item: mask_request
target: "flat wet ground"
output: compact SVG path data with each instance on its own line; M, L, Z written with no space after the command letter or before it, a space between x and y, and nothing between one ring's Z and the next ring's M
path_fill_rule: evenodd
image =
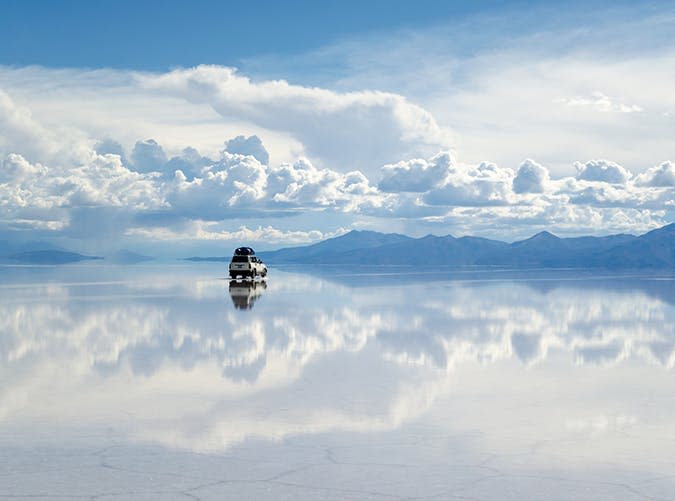
M376 268L365 270L314 269L309 274L293 268L272 269L266 282L229 281L224 264L157 265L129 266L0 267L0 497L43 499L224 499L510 499L669 499L675 491L675 284L672 277L575 271L448 270L423 276L404 269Z

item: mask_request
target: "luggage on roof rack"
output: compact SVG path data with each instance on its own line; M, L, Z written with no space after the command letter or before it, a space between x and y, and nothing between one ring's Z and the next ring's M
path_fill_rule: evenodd
M235 255L242 256L248 256L255 255L255 251L250 247L240 247L235 249Z

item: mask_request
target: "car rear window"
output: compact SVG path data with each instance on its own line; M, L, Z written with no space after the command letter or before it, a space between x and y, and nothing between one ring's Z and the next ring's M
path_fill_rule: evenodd
M235 263L246 263L249 261L249 257L247 256L238 256L236 255L232 257L232 262Z

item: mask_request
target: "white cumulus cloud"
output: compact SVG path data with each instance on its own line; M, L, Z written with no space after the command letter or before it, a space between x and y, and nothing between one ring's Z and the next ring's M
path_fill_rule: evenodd
M267 180L266 168L252 156L236 155L224 151L219 162L202 169L200 176L189 181L182 171L177 171L174 180L166 185L168 191L167 198L173 210L185 215L197 218L203 217L221 218L227 216L226 211L230 208L240 206L249 206L264 197Z
M390 120L398 106L408 118L394 123L397 133L370 145L392 160L361 169L348 169L345 163L331 163L328 155L318 161L299 155L289 162L274 162L261 137L245 131L221 137L221 155L203 155L190 142L167 147L156 139L135 140L125 147L117 138L75 128L46 126L25 106L17 104L7 93L0 93L0 211L0 232L33 229L41 235L97 240L106 234L112 241L121 234L138 239L175 239L218 240L228 235L255 236L247 233L232 233L246 221L248 226L269 231L265 243L288 242L295 231L310 239L344 227L366 227L386 231L480 234L500 238L524 237L541 228L567 233L624 231L638 233L671 221L675 210L674 165L668 160L636 174L608 159L575 162L576 176L550 177L549 168L527 158L516 170L491 162L461 163L443 147L423 156L418 153L436 141L418 141L413 137L428 126L430 137L435 137L430 122L414 125L412 115L423 119L427 113L395 95L378 93L340 93L277 82L254 83L231 70L217 67L198 68L141 77L143 85L158 86L161 92L175 93L177 85L188 94L204 84L209 104L247 108L240 113L264 116L263 109L276 97L294 109L289 115L293 134L301 118L325 128L325 141L333 140L343 148L351 139L342 133L365 134L364 130L350 129L363 112L371 129L365 137L379 137L379 128L371 120ZM417 153L401 153L413 144L421 145ZM229 101L241 93L244 104ZM156 137L150 130L141 137ZM400 138L387 150L394 136Z
M161 171L167 162L167 157L162 147L153 139L150 139L142 141L138 141L134 147L130 158L133 168L139 172L154 172Z
M425 192L443 183L456 167L456 162L450 152L442 152L428 160L422 159L415 159L382 166L381 173L382 177L378 185L379 189L386 192Z
M675 187L675 166L671 161L666 161L657 166L652 167L643 173L637 176L636 184L643 186L656 187Z
M584 163L577 162L574 164L577 171L577 179L589 181L596 181L614 184L625 184L632 177L632 173L622 166L610 161L604 160L595 160Z
M530 159L526 159L519 167L513 182L513 191L516 193L543 193L549 181L549 174L548 169L541 165Z
M431 113L396 94L383 92L368 91L340 93L324 89L294 85L282 80L255 82L231 68L216 66L200 66L193 68L175 70L169 73L157 75L147 74L138 76L140 83L144 88L184 98L192 102L209 104L224 117L257 125L264 128L289 133L303 145L308 156L324 165L343 171L360 170L371 175L383 164L414 155L428 155L441 148L450 146L449 133L437 124Z
M512 185L514 174L512 170L507 168L502 168L490 162L483 162L475 166L461 166L449 175L443 184L427 192L424 198L426 202L433 205L470 206L501 205L508 204L512 191Z
M264 165L269 165L269 154L262 141L259 137L255 135L247 137L242 135L240 135L225 142L225 147L226 151L236 154L251 155Z

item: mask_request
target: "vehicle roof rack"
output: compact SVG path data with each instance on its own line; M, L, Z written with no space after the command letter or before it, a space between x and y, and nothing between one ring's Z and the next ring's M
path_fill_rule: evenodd
M235 255L244 256L250 256L255 255L255 252L253 248L249 247L239 247L235 249Z

